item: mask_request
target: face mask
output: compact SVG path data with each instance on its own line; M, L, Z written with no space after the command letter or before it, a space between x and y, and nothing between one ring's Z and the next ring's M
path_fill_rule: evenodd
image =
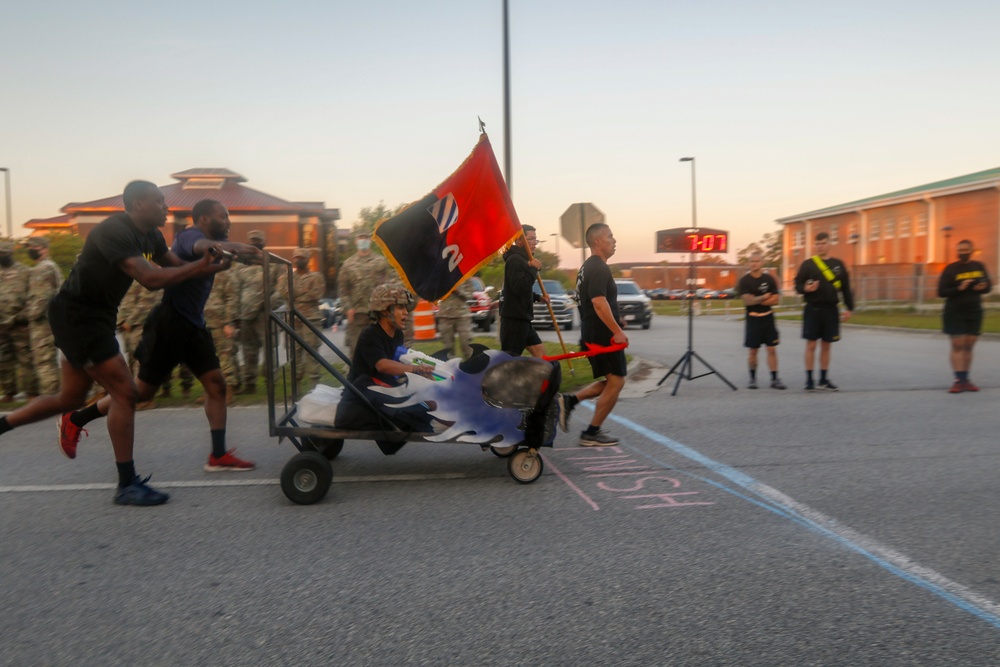
M41 252L37 249L32 248L27 251L28 256L33 260L38 260L41 256Z
M7 268L11 267L13 263L13 257L8 255L9 256L4 256L0 257L0 267Z
M305 270L308 268L308 264L309 264L308 260L297 260L295 264L295 265L298 270Z
M965 262L969 261L971 258L972 254L970 253L958 253L958 257L960 261Z
M357 239L356 242L356 246L359 251L366 251L370 249L371 243L370 239Z
M252 245L260 250L263 250L265 246L263 242L258 242L254 242L250 244Z

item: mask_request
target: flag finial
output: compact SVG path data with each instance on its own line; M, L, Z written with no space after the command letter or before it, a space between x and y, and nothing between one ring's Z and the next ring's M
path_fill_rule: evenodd
M484 133L485 131L485 124L480 117L477 116L478 121L479 125L479 129L480 133Z

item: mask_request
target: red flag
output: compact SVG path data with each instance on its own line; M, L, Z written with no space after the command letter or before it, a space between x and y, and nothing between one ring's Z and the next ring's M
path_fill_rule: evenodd
M424 198L412 203L396 215L376 224L374 238L409 289L425 300L437 301L446 297L466 278L512 244L521 232L521 227L487 135L481 132L479 141L470 155L456 171Z

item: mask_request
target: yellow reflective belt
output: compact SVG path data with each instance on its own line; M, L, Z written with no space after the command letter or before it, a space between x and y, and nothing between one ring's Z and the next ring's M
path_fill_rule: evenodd
M841 282L823 260L816 254L812 259L816 266L819 268L823 275L837 290L841 290Z

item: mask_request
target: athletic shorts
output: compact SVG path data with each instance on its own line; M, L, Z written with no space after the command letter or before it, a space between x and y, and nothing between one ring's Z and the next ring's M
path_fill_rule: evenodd
M826 342L834 342L839 340L840 316L838 306L828 304L814 304L806 303L803 314L802 338L812 341L819 340Z
M62 352L69 363L76 368L84 368L98 364L120 354L119 344L115 335L114 316L108 318L105 314L65 301L57 295L49 304L47 313L55 344Z
M982 332L983 312L981 309L973 310L958 308L949 308L946 303L943 313L943 333L950 335L972 335L979 336Z
M759 349L762 345L772 347L779 344L779 333L776 327L773 312L763 316L753 316L747 315L746 320L744 346L748 348Z
M136 351L136 357L140 365L138 376L143 382L158 387L169 378L176 366L183 362L197 379L211 370L220 368L211 333L194 325L181 315L169 304L162 303L153 309L145 322L142 337Z
M526 348L540 344L542 341L530 322L521 320L501 318L500 329L500 346L501 350L513 356L520 356Z
M627 377L627 365L625 352L622 349L614 352L595 355L588 358L591 366L594 379L598 379L610 375L616 375L622 377ZM585 346L581 344L581 350L586 350ZM608 345L611 343L602 343L602 345Z

